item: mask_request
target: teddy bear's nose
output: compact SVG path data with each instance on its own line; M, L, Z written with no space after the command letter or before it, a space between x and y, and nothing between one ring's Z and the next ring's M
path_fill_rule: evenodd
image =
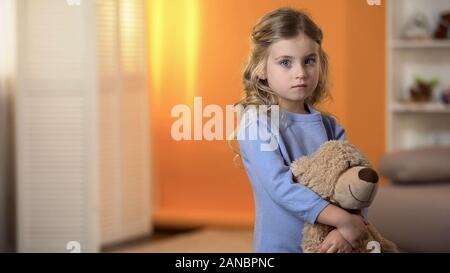
M372 169L370 168L364 168L359 171L358 175L361 180L371 183L377 183L379 178L378 177L377 173Z

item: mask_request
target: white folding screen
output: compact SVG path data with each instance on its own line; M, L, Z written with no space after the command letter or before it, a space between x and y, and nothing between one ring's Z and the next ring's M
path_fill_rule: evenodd
M120 142L121 126L120 122L121 112L120 108L121 103L120 99L121 95L120 58L120 46L117 41L119 36L118 29L119 23L117 19L117 5L116 1L100 1L96 3L103 8L97 8L97 15L100 22L97 26L98 38L97 48L99 67L99 94L102 98L99 102L99 111L104 118L98 120L99 138L103 140L104 145L99 146L99 177L100 184L103 190L99 196L101 216L101 228L103 232L101 236L103 242L108 243L120 240L122 227L120 226L121 212L121 207L117 200L119 200L122 193L120 189L121 185L121 151Z
M139 237L150 229L149 192L150 187L149 182L149 159L150 155L148 146L149 140L148 95L147 68L145 20L144 16L145 12L144 0L125 1L121 0L116 2L119 8L120 35L121 61L122 88L121 109L121 152L122 210L121 217L122 237Z
M148 103L146 75L146 55L144 5L142 0L122 0L118 1L97 1L97 42L99 81L99 111L101 118L99 122L99 139L105 144L99 146L99 174L102 191L100 195L102 228L101 239L102 243L108 245L127 238L138 237L151 231L150 219L149 184L141 181L149 181L149 136Z
M16 0L0 0L0 16L1 20L0 27L0 252L11 252L14 248L14 207L15 209L13 188L14 182L14 158L13 154L14 148L14 143L13 106L13 97L15 86L16 45Z
M151 232L149 209L149 151L145 53L144 9L142 0L112 0L80 1L80 5L68 5L68 1L58 0L18 0L19 47L18 52L18 85L16 111L17 117L17 199L18 213L17 218L18 252L67 252L66 247L69 241L80 242L82 252L98 251L104 244L112 244Z

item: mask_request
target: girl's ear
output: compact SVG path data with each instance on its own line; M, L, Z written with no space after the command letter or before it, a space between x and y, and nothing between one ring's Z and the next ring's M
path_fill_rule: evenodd
M259 74L258 72L258 78L262 80L266 80L267 78L266 73L264 68Z
M267 78L266 72L266 68L264 64L263 63L259 63L257 69L257 74L258 78L262 80L266 80Z

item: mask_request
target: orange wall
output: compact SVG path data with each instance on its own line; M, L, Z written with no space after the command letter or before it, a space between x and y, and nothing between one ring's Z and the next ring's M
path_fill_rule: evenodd
M339 121L347 130L348 138L365 151L374 165L384 150L384 83L385 79L384 40L384 7L372 7L367 5L365 0L305 0L301 1L221 0L147 0L149 47L149 70L152 160L154 208L153 216L157 224L174 225L223 225L246 226L252 225L254 208L251 189L244 170L236 168L232 162L233 155L224 141L175 141L170 137L171 124L178 119L170 116L172 107L178 104L193 105L193 96L202 96L204 105L219 104L225 112L225 105L234 103L241 95L241 73L244 61L249 53L249 36L252 27L259 17L271 10L286 5L307 10L322 28L325 34L324 48L330 56L333 102L325 105L325 109L336 115Z

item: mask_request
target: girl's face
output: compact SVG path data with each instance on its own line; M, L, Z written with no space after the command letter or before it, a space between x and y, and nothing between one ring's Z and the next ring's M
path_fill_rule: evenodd
M289 111L296 112L305 112L303 105L305 99L312 95L318 83L320 70L319 59L319 45L304 34L301 34L291 39L280 40L270 46L265 70L260 77L262 79L267 79L269 86L279 97L279 106Z

